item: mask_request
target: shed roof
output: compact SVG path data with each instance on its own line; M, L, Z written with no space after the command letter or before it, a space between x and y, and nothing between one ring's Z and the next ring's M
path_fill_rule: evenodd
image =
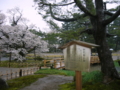
M94 44L85 42L83 41L79 41L75 40L73 41L72 41L68 43L67 43L64 45L59 47L59 49L63 49L72 45L75 44L86 47L90 48L95 47L99 47L99 45Z

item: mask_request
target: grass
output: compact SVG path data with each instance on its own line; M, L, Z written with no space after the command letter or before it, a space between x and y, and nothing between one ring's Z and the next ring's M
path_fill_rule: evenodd
M7 81L7 82L9 86L9 88L5 89L1 89L4 90L18 90L24 87L29 85L34 82L39 78L42 78L46 76L47 75L28 75L30 76L25 76L17 78L10 80Z
M102 81L102 76L103 76L101 72L99 71L92 71L94 72L84 73L82 75L82 90L120 90L120 80L116 80L112 82L109 84L103 84ZM60 86L59 90L76 90L75 87L75 82L71 82L73 83L68 83L60 85Z
M35 74L56 74L69 76L74 76L75 74L75 72L73 71L67 70L63 70L51 69L40 69L42 70L38 70Z
M114 61L114 65L117 67L120 67L117 61Z

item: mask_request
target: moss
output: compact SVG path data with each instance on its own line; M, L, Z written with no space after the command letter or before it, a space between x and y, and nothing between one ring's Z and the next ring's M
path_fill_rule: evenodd
M9 88L7 89L3 89L6 90L18 90L24 87L29 85L34 82L39 78L42 78L46 76L47 75L31 75L27 76L24 76L19 78L11 79L13 80L8 80L7 82L9 86Z
M120 80L117 80L109 84L104 84L100 82L96 83L93 84L92 82L88 82L84 84L83 83L82 90L120 90ZM60 87L59 90L76 90L75 87L75 83L73 82L74 83L69 83L63 84L58 87Z
M86 83L84 86L83 84L83 89L86 90L120 90L120 80L116 80L118 81L115 81L109 84L104 84L99 82L99 83L92 84Z
M57 90L75 90L75 83L74 82L72 83L68 83L60 85L59 84L59 89Z

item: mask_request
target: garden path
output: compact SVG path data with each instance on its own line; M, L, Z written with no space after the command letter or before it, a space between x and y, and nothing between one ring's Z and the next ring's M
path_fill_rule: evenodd
M60 85L66 83L71 83L73 80L73 76L69 76L57 75L48 75L47 77L41 78L37 80L37 81L26 87L22 89L19 90L58 90L59 86Z

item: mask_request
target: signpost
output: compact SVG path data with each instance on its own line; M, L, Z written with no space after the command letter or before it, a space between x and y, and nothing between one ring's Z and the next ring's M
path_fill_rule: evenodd
M88 72L90 68L90 64L91 48L94 47L98 47L98 45L90 43L88 43L81 41L72 41L58 48L63 49L64 58L65 62L65 68L70 70L74 70L76 73L76 90L82 90L82 76L81 72L84 71L84 72Z

